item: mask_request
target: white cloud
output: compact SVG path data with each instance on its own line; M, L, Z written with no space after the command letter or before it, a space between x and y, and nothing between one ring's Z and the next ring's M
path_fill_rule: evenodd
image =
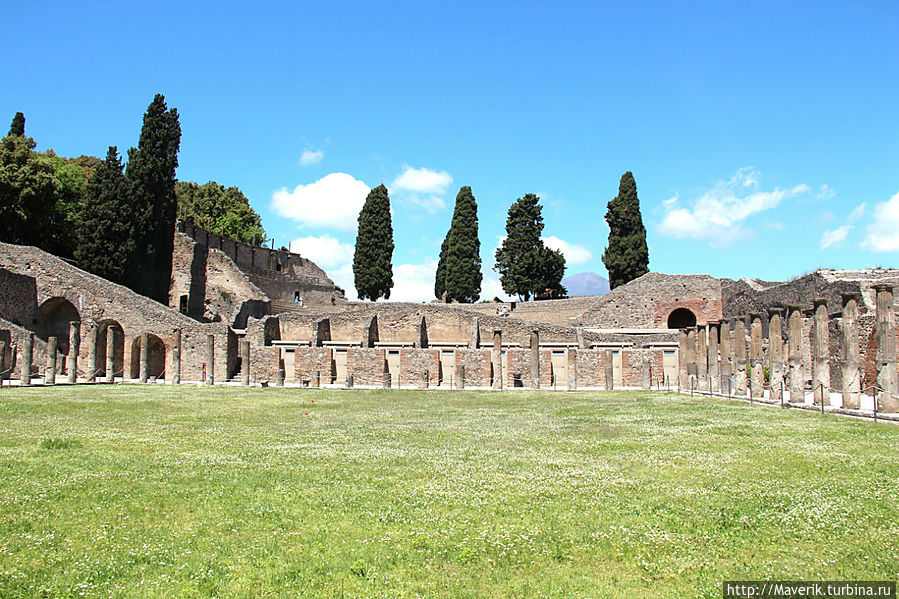
M848 217L848 222L851 223L857 222L859 220L864 216L866 209L866 203L862 203L853 209Z
M826 184L821 185L817 194L817 197L819 200L826 201L836 196L835 190Z
M675 238L686 238L705 239L721 244L752 235L750 231L743 228L744 221L752 215L775 208L785 199L810 192L810 188L802 183L789 189L768 191L759 191L760 173L748 167L739 170L729 181L720 181L711 189L694 200L689 207L680 206L678 195L663 202L664 216L658 228L663 235Z
M435 195L441 195L446 192L449 185L453 180L450 174L445 171L437 171L426 168L414 168L407 164L404 164L402 173L396 178L390 186L391 192L396 191L406 191L416 193Z
M431 196L423 197L416 195L405 197L403 201L407 201L426 209L429 213L433 213L446 208L446 202L440 196Z
M561 251L565 258L567 266L581 264L588 262L593 258L592 252L587 248L583 246L567 242L554 236L550 236L541 238L547 247L556 250Z
M833 245L841 242L845 240L849 232L854 227L848 224L837 228L837 229L826 231L822 234L820 241L820 248L825 249Z
M279 215L297 221L303 226L313 226L328 227L350 232L356 231L358 215L370 190L366 184L345 173L332 173L313 183L296 186L292 192L283 187L273 193L271 207Z
M316 151L312 151L307 149L303 151L299 161L302 166L307 166L320 163L322 161L324 153L320 150Z
M352 261L354 253L354 245L350 243L342 243L337 239L328 235L303 237L293 240L290 244L290 249L311 260L323 268L333 268Z
M899 251L899 192L886 201L876 204L873 209L873 220L866 228L866 236L861 245L864 248L877 252L892 252Z
M429 302L434 299L434 279L436 272L437 260L429 257L421 264L401 264L393 266L393 276L394 286L391 291L390 301L405 302ZM328 274L336 284L345 290L347 298L351 300L357 300L358 298L355 288L354 274L352 270L352 263L350 262L338 268L328 270Z

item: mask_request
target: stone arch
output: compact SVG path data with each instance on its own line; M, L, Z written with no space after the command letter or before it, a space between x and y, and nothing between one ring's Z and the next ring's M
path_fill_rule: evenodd
M66 355L69 353L69 345L70 323L74 321L80 321L80 315L76 307L68 300L63 297L52 297L41 304L38 310L35 321L35 334L46 342L52 336L57 337L58 349L59 353Z
M124 376L124 354L125 342L124 331L120 324L116 321L111 319L106 319L97 323L97 347L96 351L97 369L97 377L106 376L106 363L107 333L110 325L114 326L116 330L115 332L113 362L113 368L115 376Z
M162 339L155 335L149 333L148 348L148 377L164 378L166 361L166 347ZM130 373L131 378L139 378L140 374L140 336L136 336L132 341L131 346Z
M689 309L680 307L682 308L677 308L670 313L667 320L667 328L672 329L680 329L695 326L697 323L696 315Z

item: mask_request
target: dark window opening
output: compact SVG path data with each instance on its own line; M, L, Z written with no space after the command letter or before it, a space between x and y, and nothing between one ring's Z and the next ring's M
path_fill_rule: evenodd
M688 309L684 308L676 308L668 317L667 325L669 329L678 329L695 326L697 323L697 319L694 313Z

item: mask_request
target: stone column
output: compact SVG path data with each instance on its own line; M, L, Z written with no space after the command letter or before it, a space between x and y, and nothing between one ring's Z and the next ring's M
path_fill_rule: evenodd
M428 389L429 387L429 372L428 370L424 370L421 374L421 388L424 389Z
M20 384L23 386L29 386L31 383L31 377L33 350L33 344L34 336L32 332L27 332L23 340L19 358L20 370Z
M689 384L688 355L688 333L686 328L679 329L678 348L678 386L679 390L687 389Z
M57 352L58 342L57 337L53 336L48 338L47 347L47 358L44 385L55 385L56 372L57 368Z
M279 366L276 375L275 384L279 387L283 387L285 383L285 368L283 362L283 360L279 359ZM347 379L349 382L348 386L352 387L352 375L347 373Z
M709 321L708 326L708 389L710 393L716 392L720 391L720 382L718 357L719 351L719 343L720 321Z
M764 369L762 343L762 322L760 313L752 313L750 316L751 320L750 341L750 365L751 387L751 396L755 398L762 398L764 395Z
M568 390L573 390L577 389L577 370L576 366L577 362L577 348L568 348L567 353L567 358Z
M479 318L477 317L472 318L471 329L469 344L469 348L476 351L479 347L480 342L479 323Z
M455 366L455 389L465 389L465 368L464 364L459 363L457 358Z
M812 357L813 363L813 389L815 405L826 405L830 404L829 337L829 323L826 299L818 298L812 301L814 308Z
M858 317L858 306L859 294L855 292L842 293L841 359L842 389L843 407L849 409L860 409L861 382L859 334L857 321Z
M385 389L390 389L391 387L391 374L388 372L383 373L382 387Z
M539 331L535 329L530 333L530 360L529 360L531 384L532 388L536 389L540 389L540 365L539 342Z
M69 353L67 359L67 382L74 384L77 382L78 360L78 355L80 350L81 338L81 321L71 321L69 335Z
M886 412L899 412L899 399L897 395L899 383L897 379L897 343L894 322L893 286L887 285L876 285L875 289L876 293L876 327L875 331L877 344L876 354L877 384L883 390L878 395L878 410Z
M613 351L608 349L604 351L605 363L605 390L614 390L614 378Z
M492 387L495 389L503 389L503 372L501 360L502 360L502 343L502 330L494 330L493 335L493 347L491 353L491 360L493 368L493 378Z
M802 314L799 306L790 304L787 309L789 378L790 403L805 403L804 379L802 369Z
M115 372L114 373L115 357L115 339L116 329L115 325L109 324L106 331L106 382L110 383L114 382Z
M697 367L697 389L704 389L708 387L708 332L705 326L698 327L696 338L696 351L695 351Z
M315 388L319 388L321 383L321 372L317 370L312 372L311 386Z
M345 386L348 390L349 389L353 388L354 384L354 377L352 373L347 373L346 376L345 382ZM284 385L283 384L283 379L282 377L282 382L278 385L280 386Z
M732 345L731 326L728 321L722 321L720 328L720 392L723 394L729 394L733 392L732 376L733 374L733 354Z
M784 356L783 333L782 310L779 308L768 308L769 324L769 343L768 360L771 395L772 400L781 401L783 398L784 370Z
M172 353L172 384L178 385L181 381L181 361L182 339L182 333L180 328L176 328L173 330Z
M250 382L250 341L244 338L241 342L241 384L244 386L249 386Z
M687 329L687 345L686 349L687 363L687 383L686 390L694 390L698 388L697 365L697 327L691 327Z
M147 383L149 376L148 359L149 361L149 334L145 332L140 335L139 360L139 383Z
M207 334L207 341L206 353L207 361L207 369L205 385L209 386L214 385L215 354L215 338L213 334Z
M87 383L93 383L96 381L97 367L97 354L98 326L94 321L88 324L87 336L88 352L87 377Z
M6 342L0 339L0 387L2 387L3 381L7 378L6 367L6 358L5 360L7 346Z
M733 345L734 349L735 383L735 394L743 397L747 395L748 378L747 373L747 367L748 363L745 324L744 318L740 317L735 321Z
M645 348L641 351L641 358L640 362L641 370L641 385L642 389L647 390L651 389L652 383L652 350Z

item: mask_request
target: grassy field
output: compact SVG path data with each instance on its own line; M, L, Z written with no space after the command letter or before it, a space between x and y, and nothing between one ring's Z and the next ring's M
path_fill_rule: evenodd
M899 575L899 427L816 414L650 392L506 393L143 387L123 386L4 390L0 394L0 597L720 597L722 579L896 579Z

